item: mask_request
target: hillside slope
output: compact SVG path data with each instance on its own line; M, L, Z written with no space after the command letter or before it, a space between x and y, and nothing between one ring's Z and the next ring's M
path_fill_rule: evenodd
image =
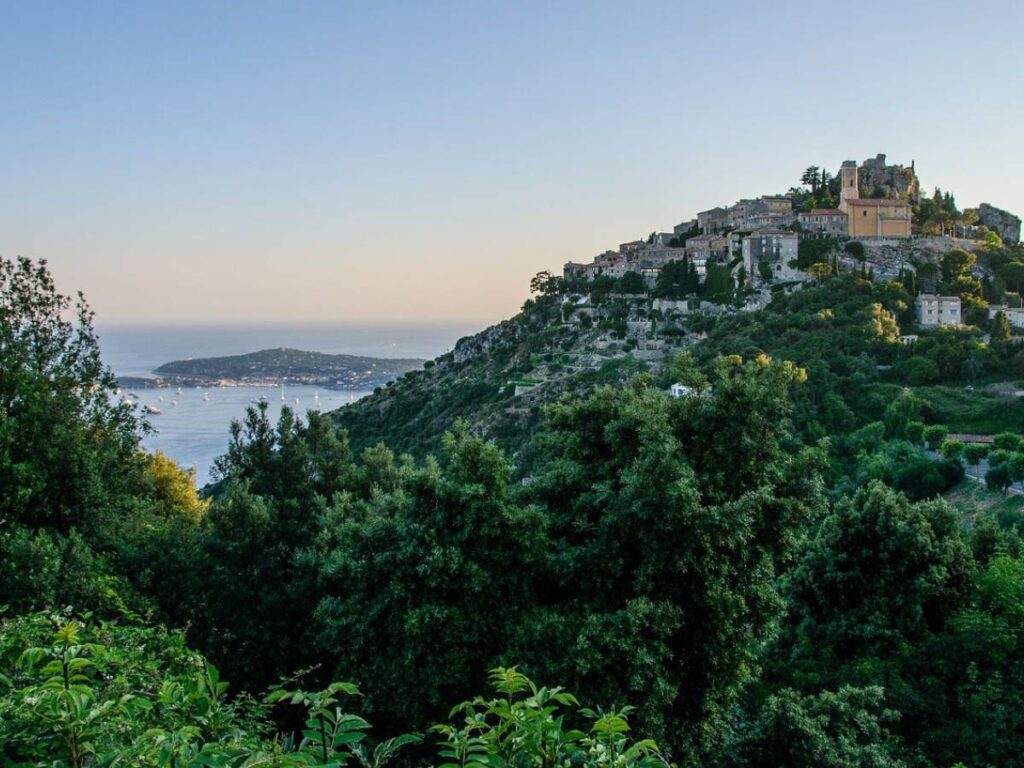
M360 449L381 442L398 451L420 458L439 449L444 433L464 419L472 432L490 438L513 453L540 422L543 406L568 393L583 394L602 384L624 382L640 371L660 371L666 359L686 343L678 336L671 343L646 341L657 349L639 350L636 327L628 333L612 328L625 322L611 320L611 315L636 316L638 309L629 302L611 302L603 311L608 317L589 324L568 320L560 296L544 296L528 301L521 314L458 342L453 351L427 363L423 369L411 371L365 398L331 414L337 426L345 428L354 447ZM638 334L645 339L653 335L649 332Z

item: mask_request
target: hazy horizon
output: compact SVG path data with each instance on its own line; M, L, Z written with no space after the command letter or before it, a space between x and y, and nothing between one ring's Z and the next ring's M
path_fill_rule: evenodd
M61 290L84 290L101 323L419 322L487 324L513 314L527 296L530 276L597 253L742 197L786 191L812 163L835 172L841 161L887 153L890 162L916 165L923 187L952 191L962 209L985 201L1022 215L1024 195L1013 171L1024 166L1019 134L1024 108L991 72L1024 71L1019 39L1024 8L1008 2L978 2L968 15L953 3L865 3L859 16L833 5L729 3L691 9L670 3L588 3L511 5L280 3L258 2L237 5L198 3L10 4L0 34L7 114L0 124L0 255L48 259Z

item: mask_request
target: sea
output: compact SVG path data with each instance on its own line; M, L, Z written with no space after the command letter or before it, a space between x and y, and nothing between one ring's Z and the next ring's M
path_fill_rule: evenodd
M431 359L452 349L459 338L480 331L479 324L332 324L101 326L96 327L105 364L118 376L153 377L155 368L173 360L238 354L283 347L333 354L349 354L379 357ZM369 391L333 390L308 386L269 387L243 386L235 387L183 388L179 395L175 388L133 388L122 393L137 401L140 412L152 405L161 413L145 416L154 430L141 440L145 450L160 450L184 468L194 468L199 488L212 480L213 461L227 450L230 423L263 397L267 398L270 416L275 422L285 404L303 414L308 410L327 411L343 407L366 395Z

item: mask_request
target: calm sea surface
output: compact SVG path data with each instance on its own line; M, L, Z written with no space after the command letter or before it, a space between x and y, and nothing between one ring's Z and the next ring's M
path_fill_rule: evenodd
M152 377L154 368L177 359L240 354L271 348L287 347L326 353L431 359L451 349L460 337L479 331L479 326L432 325L307 325L183 326L98 326L104 360L118 376ZM297 386L284 388L238 387L184 388L180 395L172 388L130 390L142 408L152 404L162 412L148 417L156 433L145 438L142 445L150 450L159 449L185 467L196 466L198 485L208 483L214 459L226 450L230 421L243 416L246 408L262 396L268 399L271 418L275 420L284 404L300 411L336 409L366 395L366 391L335 391L310 387Z

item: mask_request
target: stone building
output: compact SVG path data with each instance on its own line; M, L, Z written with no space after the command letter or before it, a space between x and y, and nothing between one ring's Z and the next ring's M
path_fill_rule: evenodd
M989 308L989 319L994 318L998 312L1003 311L1006 315L1010 326L1017 328L1024 328L1024 308L1020 307L1010 307L1006 305L991 305Z
M885 237L894 238L905 238L911 236L911 206L907 200L892 198L862 198L860 194L860 174L856 161L844 161L840 169L840 199L839 210L847 215L847 234L852 237L863 238ZM881 161L884 167L884 155L880 155Z
M708 234L689 238L686 243L685 252L698 273L702 278L706 273L707 263L726 260L729 255L729 238L712 234Z
M789 280L798 279L801 275L795 265L798 257L799 235L790 231L775 229L762 229L753 232L742 239L742 250L743 264L749 277L764 279L763 271L759 264L766 264L772 275L772 280Z
M653 284L662 267L671 261L682 261L687 252L684 248L667 247L654 243L649 244L640 241L622 244L619 251L607 251L599 255L589 264L569 262L563 266L563 276L568 277L582 277L588 280L601 276L617 279L631 272L636 272L642 275L649 284Z
M825 236L839 236L846 235L848 231L848 218L846 213L837 209L819 209L798 213L798 221L803 232L808 235Z
M944 296L920 293L915 302L915 314L919 327L936 327L946 325L962 325L961 301L959 296Z
M906 200L876 199L856 199L846 201L847 227L847 235L857 238L908 238L911 234L911 206Z
M982 203L978 209L980 223L997 233L1005 242L1016 243L1020 241L1021 231L1021 218L987 203Z
M791 224L797 220L792 208L792 202L788 197L772 196L763 196L757 199L742 199L725 209L725 216L724 227L735 229L751 229L767 227L782 227Z
M697 213L697 219L698 227L702 235L718 233L725 228L728 216L726 210L720 207Z
M677 236L681 236L686 235L699 225L696 219L685 221L673 227L673 233Z
M733 229L747 227L749 218L758 210L759 201L751 199L741 199L726 209L725 226Z

